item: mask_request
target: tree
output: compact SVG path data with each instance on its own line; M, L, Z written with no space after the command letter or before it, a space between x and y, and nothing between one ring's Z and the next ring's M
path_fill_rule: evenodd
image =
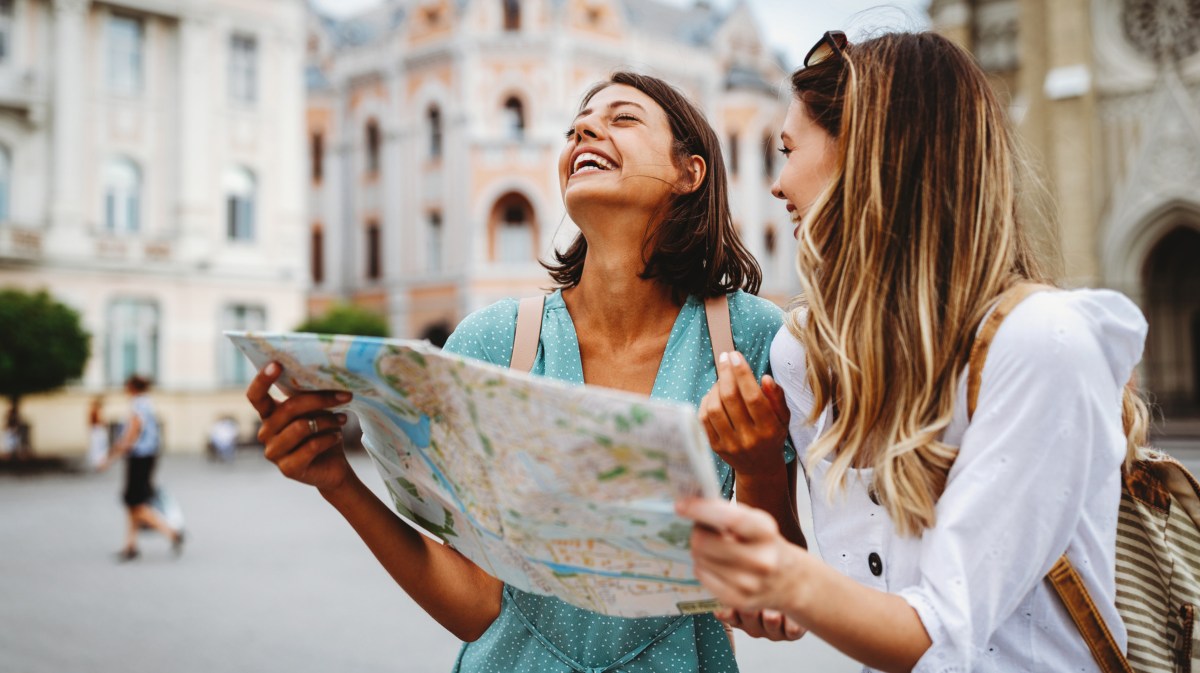
M295 331L325 334L340 334L381 337L389 336L388 324L384 317L363 308L347 304L336 304L322 316L309 319L297 327Z
M90 335L82 328L79 313L56 300L44 290L30 293L15 289L0 289L0 371L0 394L9 399L11 411L17 416L21 396L52 391L81 376L90 353Z

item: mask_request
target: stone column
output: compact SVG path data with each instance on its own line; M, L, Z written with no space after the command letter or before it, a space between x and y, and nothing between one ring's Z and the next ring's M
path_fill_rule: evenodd
M83 230L85 207L84 200L85 142L86 82L90 81L85 70L86 18L90 0L53 0L53 46L52 159L49 245L56 249L66 246L77 246Z
M214 41L210 13L198 7L191 7L179 22L178 92L176 127L179 139L179 174L177 213L174 232L178 242L178 258L182 261L202 264L208 261L214 243L223 233L223 210L213 187L221 177L214 171L213 160L216 145L212 137L212 117L214 90L213 70L222 59L213 59Z

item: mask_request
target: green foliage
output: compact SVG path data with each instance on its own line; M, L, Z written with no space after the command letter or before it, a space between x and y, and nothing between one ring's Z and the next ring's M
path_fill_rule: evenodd
M15 401L24 395L51 391L81 376L90 352L90 335L83 329L77 312L54 299L44 290L32 293L14 289L0 289L0 394Z
M389 336L388 323L384 317L362 308L347 304L336 304L322 316L311 318L297 327L294 331L324 334L341 334L362 336L385 337Z

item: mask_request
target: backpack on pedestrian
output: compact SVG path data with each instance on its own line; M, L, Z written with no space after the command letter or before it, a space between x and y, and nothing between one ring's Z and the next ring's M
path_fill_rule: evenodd
M1173 457L1131 439L1123 471L1116 545L1116 606L1128 633L1127 653L1122 654L1080 578L1064 553L1047 575L1104 673L1200 673L1200 649L1196 620L1200 597L1200 482ZM974 413L988 347L1005 317L1028 295L1054 287L1021 283L1000 296L995 308L984 322L972 346L968 371L968 417ZM1140 402L1130 383L1123 400L1122 416L1127 436Z

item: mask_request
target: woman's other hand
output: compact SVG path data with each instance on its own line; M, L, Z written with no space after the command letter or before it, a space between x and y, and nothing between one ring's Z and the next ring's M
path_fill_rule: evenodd
M264 446L264 456L278 467L285 476L327 492L337 490L353 472L345 456L341 429L346 421L346 414L331 412L329 408L343 405L351 399L351 394L344 391L322 391L298 393L281 402L274 399L268 392L283 371L279 363L271 362L258 372L247 388L247 397L263 421L257 437Z
M763 638L773 641L795 641L807 634L807 629L777 610L743 611L728 608L724 608L715 612L714 616L719 620L728 625L742 630L753 638Z
M782 389L769 375L763 375L761 387L744 357L736 351L720 355L717 366L718 381L702 400L699 407L699 418L707 433L712 449L739 474L758 475L779 471L784 468L783 447L787 434L790 415Z

